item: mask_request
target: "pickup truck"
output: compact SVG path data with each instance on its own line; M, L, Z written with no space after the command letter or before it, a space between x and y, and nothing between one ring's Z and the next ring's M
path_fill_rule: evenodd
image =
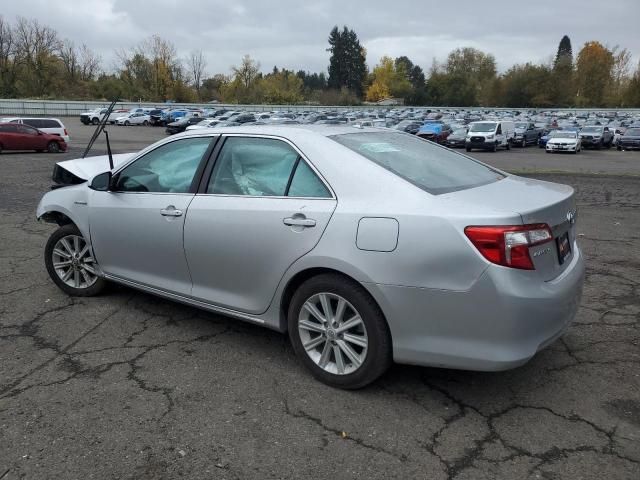
M582 128L579 134L583 148L594 148L599 149L603 147L610 148L613 144L614 134L608 127L599 125L589 125Z
M106 108L100 108L82 113L80 117L81 122L86 125L92 124L93 125L98 125L102 119L105 114L107 110ZM126 109L117 109L112 112L109 117L108 122L114 124L117 118L123 116L130 111Z
M530 144L536 145L543 134L543 130L535 126L534 122L515 122L515 133L513 141L514 145L522 147L525 147Z

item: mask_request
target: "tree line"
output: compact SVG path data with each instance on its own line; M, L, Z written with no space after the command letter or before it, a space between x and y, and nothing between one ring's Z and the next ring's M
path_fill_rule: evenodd
M206 102L214 100L226 103L244 103L352 105L394 98L403 99L406 105L513 107L640 107L640 64L633 70L630 52L618 46L610 48L597 41L586 42L574 57L570 39L566 35L561 39L554 59L546 63L516 64L503 73L498 73L494 55L469 47L455 48L442 63L434 60L427 71L406 56L394 58L383 56L371 70L366 63L366 51L355 32L346 26L331 29L328 39L329 65L326 73L274 67L264 74L259 62L247 55L227 73L208 74L203 50L194 50L185 58L179 58L175 45L157 34L130 48L115 51L116 65L107 72L102 58L85 45L63 38L52 28L36 20L19 17L12 23L0 16L0 98L82 99L123 99L153 102Z

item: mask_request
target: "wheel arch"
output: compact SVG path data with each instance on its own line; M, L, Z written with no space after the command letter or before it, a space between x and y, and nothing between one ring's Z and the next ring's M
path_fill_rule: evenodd
M63 226L68 224L72 224L78 227L78 225L66 214L60 211L54 210L50 210L43 213L38 219L47 223L54 223L60 226Z
M381 312L386 323L390 335L390 328L384 310L374 295L369 290L366 285L352 276L336 268L324 267L310 267L299 271L289 279L282 291L280 298L279 313L279 330L285 333L288 329L287 314L292 299L297 289L306 281L314 277L325 274L334 274L339 275L352 282L362 287Z

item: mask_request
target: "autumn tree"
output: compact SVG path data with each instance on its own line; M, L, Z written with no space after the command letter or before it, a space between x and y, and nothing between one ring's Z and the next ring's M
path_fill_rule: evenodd
M207 64L202 50L194 50L189 55L187 59L187 67L190 81L196 92L198 99L201 99L201 86L203 77L205 73L205 69Z
M577 103L582 106L593 107L599 107L604 105L607 87L611 85L612 77L612 70L614 63L614 57L611 51L596 41L585 42L583 47L578 54L576 64Z
M374 69L371 75L371 84L368 88L366 94L366 99L371 102L376 102L392 96L394 97L403 98L411 92L412 87L410 82L404 65L400 63L397 68L392 58L385 56L381 58L380 62Z
M367 75L366 58L366 53L355 32L346 26L340 31L336 25L331 31L328 39L330 56L328 84L329 88L337 89L346 88L352 91L358 96L362 96L363 88Z
M445 102L449 105L454 106L487 105L490 87L496 75L496 64L494 56L470 47L456 49L450 52L444 65L444 73L446 73L447 85L444 97Z

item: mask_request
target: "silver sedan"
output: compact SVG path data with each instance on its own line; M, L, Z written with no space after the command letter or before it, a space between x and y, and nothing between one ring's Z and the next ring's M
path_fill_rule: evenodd
M251 126L198 130L168 138L134 154L114 155L112 171L105 156L59 162L53 176L63 185L45 194L38 207L37 218L60 225L46 244L45 259L50 278L69 295L91 296L100 293L107 282L116 282L194 306L289 333L295 353L316 378L331 385L357 389L377 379L393 361L410 364L490 371L518 367L565 332L576 311L582 290L584 270L582 254L576 242L576 206L572 187L513 176L415 136L386 129L328 126Z

